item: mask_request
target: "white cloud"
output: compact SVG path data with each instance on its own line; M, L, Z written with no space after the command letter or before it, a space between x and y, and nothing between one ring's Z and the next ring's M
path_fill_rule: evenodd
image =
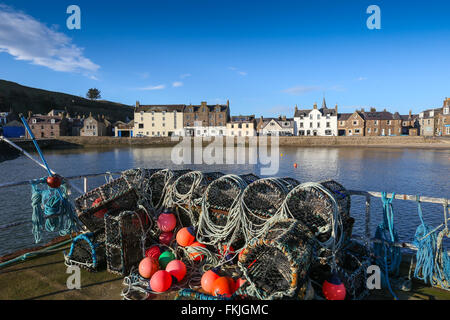
M29 61L33 64L46 67L56 71L67 72L79 72L87 76L98 70L100 66L94 63L83 55L83 48L78 47L72 43L72 39L60 32L57 32L54 27L50 28L45 25L31 16L19 11L17 11L6 5L0 4L0 52L5 52L13 56L17 60Z
M367 77L361 77L357 78L357 81L364 81L368 79Z
M237 73L243 76L246 76L248 73L247 72L240 71Z
M230 66L229 68L228 66L228 69L234 71L238 74L242 76L246 76L248 74L247 72L238 70L238 68Z
M183 86L183 82L177 81L176 81L172 83L172 86L175 87L179 87Z
M181 74L180 77L182 79L186 78L191 76L191 74L187 73L185 74Z
M294 95L300 95L304 94L321 90L321 87L315 86L297 86L283 90L282 91L282 92Z
M140 90L147 91L156 90L160 90L165 89L166 86L164 84L160 84L162 85L151 86L140 88L138 89Z

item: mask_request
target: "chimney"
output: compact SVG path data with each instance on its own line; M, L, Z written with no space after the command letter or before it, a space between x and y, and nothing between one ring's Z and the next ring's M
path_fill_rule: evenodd
M299 111L298 110L297 104L295 107L295 112Z
M315 109L316 111L317 107L317 103L314 103L313 109Z
M140 106L140 102L138 101L136 101L136 108L139 108Z
M385 110L384 108L383 112L387 112L386 108Z
M365 112L364 108L361 108L361 112Z
M227 106L229 109L229 100L227 98Z
M370 110L370 112L376 112L376 108L372 107Z
M411 120L412 116L412 110L409 110L409 117Z
M207 106L207 102L206 101L202 101L201 104L201 106L206 107Z
M336 103L335 108L336 115L338 112L338 106Z

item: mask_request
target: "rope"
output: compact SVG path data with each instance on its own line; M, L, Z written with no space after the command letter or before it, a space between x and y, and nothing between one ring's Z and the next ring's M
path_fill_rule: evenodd
M378 225L375 234L375 239L379 239L383 243L374 243L373 248L377 265L384 267L385 273L385 278L383 279L387 285L389 290L396 301L398 299L391 287L389 279L389 274L396 276L398 276L402 256L400 248L391 245L399 240L397 232L394 227L394 216L392 202L395 197L395 193L392 194L392 198L388 199L386 192L382 192L383 214L383 222Z

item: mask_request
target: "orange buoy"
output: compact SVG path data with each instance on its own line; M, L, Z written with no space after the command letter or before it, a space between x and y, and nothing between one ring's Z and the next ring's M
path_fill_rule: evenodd
M153 258L149 257L145 257L147 258L142 259L139 265L139 274L143 277L147 279L150 279L155 272L159 270L159 265L157 261Z
M173 260L168 263L166 267L166 271L172 276L175 277L178 282L180 281L185 277L186 273L186 267L184 263L180 260Z
M162 232L160 236L159 237L160 243L165 245L169 245L171 243L173 236L173 232Z
M225 277L228 279L229 285L231 292L232 295L236 290L236 284L233 278L229 277Z
M202 261L204 257L204 256L205 255L200 252L192 252L188 255L195 261ZM188 247L199 247L206 248L206 246L205 245L198 242L194 242Z
M158 218L157 223L158 226L161 231L165 232L169 232L173 230L176 226L176 218L174 214L172 213L161 213Z
M214 281L218 279L219 277L219 275L212 270L209 270L202 275L201 282L201 286L203 290L210 294L212 293L213 285Z
M213 296L220 296L231 297L234 286L234 284L232 288L230 285L231 285L229 278L225 277L220 277L214 281L212 285L212 292L211 292Z
M184 227L177 232L176 238L178 245L182 246L184 246L182 247L191 245L194 241L195 239L194 232L192 227Z
M294 163L294 168L297 168L298 167L297 163Z
M171 287L172 283L172 276L165 270L160 270L156 272L155 272L151 278L150 283L151 290L157 292L164 292L168 290Z

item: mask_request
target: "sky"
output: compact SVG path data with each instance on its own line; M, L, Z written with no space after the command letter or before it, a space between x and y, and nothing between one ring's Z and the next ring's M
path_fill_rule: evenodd
M373 107L407 114L411 109L415 114L424 109L441 106L445 97L450 96L450 36L449 1L358 0L262 1L245 0L83 1L55 1L0 0L0 79L17 82L23 85L84 96L89 88L95 87L101 90L103 99L133 105L137 100L142 104L199 104L203 101L213 104L230 102L232 115L254 114L258 117L285 115L292 118L295 105L304 109L311 108L315 102L321 105L324 95L329 108L338 104L339 112L352 112L357 108ZM74 4L81 9L81 29L69 30L66 25L67 7ZM369 30L365 22L372 15L365 12L370 5L378 5L381 12L381 29Z

